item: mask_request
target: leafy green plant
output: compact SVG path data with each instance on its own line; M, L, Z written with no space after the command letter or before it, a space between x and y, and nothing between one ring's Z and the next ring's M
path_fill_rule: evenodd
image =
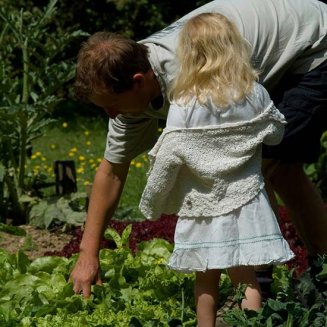
M130 225L120 234L111 228L105 232L106 238L116 242L116 249L101 249L100 256L103 285L93 285L91 298L86 300L79 295L74 294L71 283L67 283L68 276L76 260L76 255L70 258L58 257L41 257L31 262L22 251L12 255L0 249L0 326L31 327L37 326L52 327L103 326L124 327L128 326L155 327L175 326L196 327L193 288L195 275L178 273L165 267L172 250L172 244L162 239L153 239L139 244L138 251L134 254L128 246L131 235ZM277 298L268 300L260 311L243 311L239 309L231 309L223 317L230 326L282 327L322 327L326 326L326 292L318 292L316 281L325 282L327 265L326 257L322 257L315 262L318 273L315 277L308 271L297 280L293 279L286 266L277 266L274 271L274 291ZM221 294L230 295L231 285L229 278L223 275L220 291ZM243 289L241 285L237 294L242 297Z
M31 145L33 140L41 135L44 127L53 120L49 117L53 109L60 102L60 97L56 92L69 80L73 77L73 65L60 56L63 50L73 39L81 35L80 31L66 33L56 28L54 21L56 10L56 0L51 0L43 10L35 8L33 12L13 9L9 6L1 6L0 11L0 142L0 150L2 154L0 165L0 213L2 217L6 214L5 209L9 207L13 212L13 217L16 221L25 222L28 200L24 195L28 192L25 181L26 173L26 164L28 156L32 151Z
M305 170L307 174L320 191L321 194L324 200L327 200L327 145L327 131L322 135L321 140L321 153L316 163L314 163L306 165Z
M320 258L316 264L320 269L320 273L313 277L309 270L303 274L299 279L292 279L292 271L288 271L286 267L280 266L275 269L274 276L274 291L276 295L276 299L268 299L264 304L263 308L257 312L248 310L243 311L235 309L231 310L225 314L224 319L230 326L242 326L246 327L250 326L261 327L271 326L286 327L291 327L295 326L304 327L322 327L326 326L327 320L326 312L327 308L327 292L322 290L326 289L326 285L323 281L325 277L327 262L327 256Z
M56 225L81 226L84 224L86 216L85 208L86 202L86 193L80 193L74 193L73 194L58 198L58 197L53 198L41 199L36 202L32 207L29 214L29 223L39 228L43 228L48 229Z
M103 285L93 285L91 299L85 300L80 296L73 293L72 284L67 282L70 270L75 262L76 256L69 259L60 257L42 257L30 262L21 251L15 255L0 250L0 264L2 268L0 272L0 326L45 326L49 327L100 326L113 326L117 327L136 326L148 327L153 326L159 327L170 326L196 326L195 318L193 290L193 275L186 275L169 270L165 264L172 250L172 245L161 239L155 239L142 243L137 254L133 255L128 246L131 229L129 225L121 235L111 229L106 231L106 237L114 240L117 246L115 250L103 249L100 253L100 260L103 273Z
M64 1L60 2L59 7L62 11L61 23L65 26L68 24L75 24L81 27L82 29L91 33L101 30L108 30L125 34L138 40L147 36L165 27L173 21L194 9L198 6L210 1L182 0L173 2L170 0L155 1L151 0L100 0L96 1L88 0L81 1L73 0L71 1Z

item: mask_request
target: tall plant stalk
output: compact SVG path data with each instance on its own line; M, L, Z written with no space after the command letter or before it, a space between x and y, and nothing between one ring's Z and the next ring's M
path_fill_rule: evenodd
M0 198L4 204L4 194L10 194L7 197L8 207L12 208L15 219L22 223L27 216L26 196L34 193L27 189L26 180L27 148L31 147L32 141L42 135L42 128L54 120L47 117L60 100L56 95L56 91L61 88L64 83L73 78L74 74L74 64L59 59L65 48L73 39L82 35L80 31L69 33L57 28L54 20L57 0L50 0L48 4L43 10L36 8L31 12L4 6L0 7L0 121L0 149L3 153L0 162L1 169L4 171L1 183L6 186L6 190L2 189Z
M20 119L20 151L19 160L18 183L18 187L19 193L23 189L24 185L25 170L26 160L27 133L27 111L26 109L21 112ZM23 62L23 83L22 98L22 102L23 106L27 107L29 98L29 67L28 44L28 40L26 39L22 48Z

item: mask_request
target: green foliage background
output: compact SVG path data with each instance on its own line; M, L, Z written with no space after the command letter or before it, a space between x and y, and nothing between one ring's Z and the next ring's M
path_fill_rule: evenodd
M142 0L138 1L126 0L77 1L35 0L21 1L0 0L0 87L0 126L0 149L2 156L0 163L0 218L4 221L5 217L12 216L17 223L25 223L29 208L36 194L32 186L38 183L33 176L32 180L26 179L28 158L33 155L35 140L45 132L45 126L58 117L69 120L83 115L99 117L101 110L95 110L94 106L82 104L75 100L72 91L76 57L81 43L91 34L100 30L108 30L124 34L137 40L157 31L202 3L204 1L178 1L180 2Z
M73 26L83 30L91 34L97 31L106 30L122 33L137 40L141 39L164 27L195 8L210 1L188 0L181 0L177 1L165 0L100 0L96 1L88 0L82 1L74 0L72 1L60 1L58 4L58 10L61 14L58 22L62 28L70 28ZM48 2L43 0L36 0L27 2L20 0L21 4L24 4L29 7L36 6L43 6Z
M54 108L64 98L61 91L66 84L74 78L74 63L66 59L64 50L71 41L85 34L77 30L67 32L62 30L55 24L56 10L56 0L51 0L47 6L41 9L34 7L30 11L13 7L11 3L5 3L0 8L0 141L1 158L0 163L0 218L6 217L9 208L17 222L25 222L30 193L28 189L26 177L27 157L32 153L32 141L41 136L43 128L52 121L51 116Z
M63 33L68 33L75 30L81 30L88 34L92 34L103 30L121 33L137 40L144 38L161 29L195 8L209 2L204 0L182 0L178 1L166 0L161 1L155 0L100 0L94 1L90 0L80 1L76 0L66 1L61 0L56 3L57 14L52 23L52 30L57 30ZM79 102L74 99L72 88L73 80L63 85L60 92L66 100L56 107L53 113L56 117L63 117L70 119L75 116L93 116L98 117L102 113L92 105ZM48 0L18 0L14 2L10 0L0 0L0 6L15 9L21 9L33 13L44 7L48 4ZM73 39L62 51L61 58L76 58L81 43L88 36Z

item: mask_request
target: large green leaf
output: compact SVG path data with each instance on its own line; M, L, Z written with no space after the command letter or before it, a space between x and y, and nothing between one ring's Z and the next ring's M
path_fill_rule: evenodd
M69 198L62 197L57 199L42 200L32 206L29 215L29 222L33 225L40 228L44 228L48 229L52 224L67 224L76 226L80 226L84 224L86 217L86 212L74 211L72 207L75 207L70 204L72 200ZM75 197L73 201L76 201Z

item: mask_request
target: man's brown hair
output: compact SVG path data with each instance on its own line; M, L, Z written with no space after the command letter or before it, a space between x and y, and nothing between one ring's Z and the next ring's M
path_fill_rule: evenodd
M75 84L75 90L76 96L84 100L88 100L93 94L103 92L112 92L119 93L131 89L133 82L132 76L136 73L146 73L151 67L148 58L148 51L146 46L136 42L121 35L109 32L97 32L91 36L82 45L78 55Z

